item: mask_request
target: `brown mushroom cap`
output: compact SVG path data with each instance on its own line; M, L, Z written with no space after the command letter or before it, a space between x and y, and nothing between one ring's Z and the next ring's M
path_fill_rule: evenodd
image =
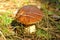
M42 11L35 6L29 5L22 7L18 12L16 15L16 20L21 23L25 25L30 25L42 20L43 15Z

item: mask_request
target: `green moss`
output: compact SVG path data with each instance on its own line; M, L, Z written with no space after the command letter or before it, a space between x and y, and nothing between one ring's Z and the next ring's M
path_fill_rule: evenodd
M46 33L46 31L42 29L38 29L36 33L38 35L36 36L47 38L51 38L51 37L50 33L49 35L47 31Z

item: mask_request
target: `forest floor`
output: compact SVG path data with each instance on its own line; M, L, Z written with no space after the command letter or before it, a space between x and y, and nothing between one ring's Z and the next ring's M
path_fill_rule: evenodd
M55 3L53 3L51 4L50 2L48 6L48 1L46 4L45 1L41 2L41 10L43 11L44 15L44 16L41 22L37 23L36 26L37 27L36 30L37 30L35 34L24 34L24 28L23 30L24 26L23 25L18 23L15 21L14 20L15 15L19 9L25 5L37 5L38 6L36 2L34 2L31 0L32 1L26 0L2 0L4 1L0 0L0 40L60 40L60 8L59 4L58 2L55 6ZM59 7L55 7L57 4ZM38 2L38 1L37 0L37 2ZM40 6L40 5L39 4L39 6Z

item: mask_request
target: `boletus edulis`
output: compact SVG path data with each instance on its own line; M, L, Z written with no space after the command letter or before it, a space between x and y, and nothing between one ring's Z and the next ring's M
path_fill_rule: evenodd
M25 5L27 6L23 6L22 9L21 7L17 13L15 18L17 21L18 22L25 25L26 28L25 29L26 32L29 33L35 33L36 29L35 25L33 24L35 24L40 21L41 21L43 17L43 13L40 9L33 5Z

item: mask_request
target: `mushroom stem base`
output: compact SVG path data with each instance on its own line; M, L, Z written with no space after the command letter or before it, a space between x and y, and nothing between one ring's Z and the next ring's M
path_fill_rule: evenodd
M32 26L29 26L24 29L25 33L32 34L34 34L36 31L36 26L34 25L30 25Z

